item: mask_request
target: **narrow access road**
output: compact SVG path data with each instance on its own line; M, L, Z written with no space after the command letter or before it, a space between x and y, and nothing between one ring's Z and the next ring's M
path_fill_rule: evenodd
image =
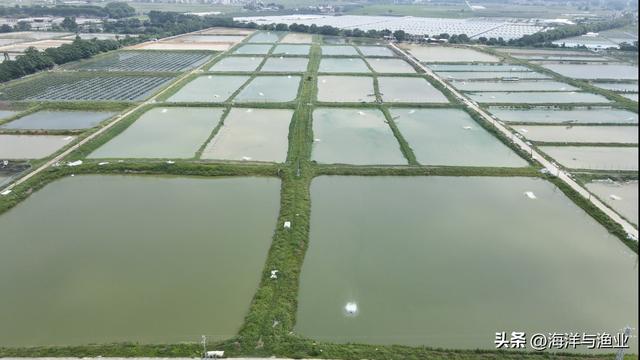
M572 179L569 173L564 171L558 166L544 158L539 152L520 138L514 135L514 133L487 113L476 103L469 99L452 86L447 83L430 69L422 64L412 56L391 42L388 44L396 51L401 54L409 61L424 71L428 76L432 78L448 90L466 106L472 109L480 115L493 126L523 150L531 155L532 159L538 161L551 174L556 176L589 201L603 212L612 220L619 224L627 233L629 238L638 241L638 231L634 226L611 209L590 193L582 186Z
M128 116L136 111L149 104L155 103L157 98L180 83L184 79L198 72L207 64L212 60L220 56L226 52L221 52L199 66L177 78L168 86L147 100L139 104L125 112L116 116L117 117L102 128L78 142L50 160L21 177L11 184L6 187L1 191L4 193L10 191L15 187L25 182L51 166L62 161L68 155L83 145L101 135L107 131Z

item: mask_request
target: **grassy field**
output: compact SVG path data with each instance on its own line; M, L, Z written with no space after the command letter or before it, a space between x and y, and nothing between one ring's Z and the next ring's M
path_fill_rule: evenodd
M615 355L592 356L569 354L551 354L473 350L450 350L421 347L322 343L293 334L296 318L299 278L308 244L311 211L310 196L310 185L313 178L320 175L407 176L519 176L542 177L537 166L533 165L517 168L500 168L433 166L418 165L412 150L390 117L388 104L342 104L338 103L322 104L340 107L358 107L379 109L384 113L409 165L396 167L374 166L320 165L311 160L313 135L311 114L317 105L317 74L321 56L319 36L314 36L307 69L303 74L297 101L293 103L250 103L241 106L260 108L294 108L295 112L289 131L289 145L286 163L243 163L227 161L204 161L182 160L169 165L165 161L132 159L106 165L84 158L92 151L126 129L145 111L150 108L167 104L150 104L136 111L98 138L84 145L70 155L67 160L83 159L84 164L76 167L53 167L15 188L11 194L0 198L0 214L14 206L53 180L73 174L157 174L215 176L264 176L279 177L282 181L278 225L292 220L292 228L287 230L277 225L261 277L261 282L255 294L242 327L234 338L218 343L210 344L209 348L225 350L227 356L276 356L298 358L354 359L531 359L613 359ZM132 344L113 344L64 347L0 348L0 357L20 356L142 356L155 357L200 356L201 347L194 338L194 343L154 345ZM602 223L601 215L560 183L556 182L560 189ZM470 113L475 120L507 145L513 148L511 142L501 136L475 114ZM445 105L412 104L409 106L461 108L459 103L453 102ZM280 269L282 276L275 282L269 278L271 269ZM189 78L168 91L159 100L164 99L179 89ZM212 106L205 103L175 103L170 106ZM228 110L235 105L230 100L216 105ZM132 108L124 104L113 104L114 109ZM618 235L616 226L608 223L608 229ZM204 64L200 69L206 69L212 64ZM79 103L81 108L92 107ZM49 107L63 106L55 103ZM454 96L444 93L451 100ZM410 76L419 77L424 75L415 74Z

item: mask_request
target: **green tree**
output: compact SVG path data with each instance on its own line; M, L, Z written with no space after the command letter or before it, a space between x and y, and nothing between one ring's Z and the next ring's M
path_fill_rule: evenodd
M78 25L76 22L75 18L71 17L65 17L61 24L61 27L65 30L73 32L77 31L78 27Z
M135 9L126 3L122 2L112 2L106 4L104 8L107 12L110 18L118 19L127 17L131 17L135 15Z
M397 30L393 32L393 34L394 38L399 41L403 41L406 39L406 35L405 31L401 30Z

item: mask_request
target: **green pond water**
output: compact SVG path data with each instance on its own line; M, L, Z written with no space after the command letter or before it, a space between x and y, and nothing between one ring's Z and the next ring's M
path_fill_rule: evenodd
M638 256L578 207L550 182L531 178L455 177L319 177L312 181L310 239L301 274L296 333L317 340L344 343L400 344L450 348L494 349L495 331L555 332L617 333L625 325L638 326ZM345 308L348 303L356 303L357 313L349 314ZM632 350L637 353L637 339L632 339ZM524 194L530 191L538 198L532 200Z
M318 76L318 93L317 95L318 101L333 102L374 102L376 99L372 77L358 76Z
M268 54L273 45L259 44L244 44L237 48L234 52L234 54L249 55L264 55Z
M13 159L38 159L46 157L54 153L65 146L71 143L75 138L74 136L60 135L4 135L0 134L0 160Z
M604 147L584 146L541 146L538 148L554 159L560 164L571 169L613 170L627 170L638 171L638 147L612 147L608 146Z
M276 32L268 31L260 31L258 32L257 32L249 38L247 42L252 43L274 43L278 41L280 37L280 33Z
M554 123L572 123L583 124L587 123L598 124L620 123L621 124L638 124L638 115L629 111L610 108L575 108L567 110L554 109L542 107L521 110L497 107L490 107L489 111L503 121L508 122Z
M312 151L312 160L322 163L339 163L360 165L377 164L395 164L406 165L407 161L402 154L398 143L387 123L383 114L380 110L360 109L317 108L313 113L313 133L314 139Z
M579 89L570 85L561 82L540 80L532 81L523 81L455 81L451 84L458 89L464 91L570 91L579 90Z
M586 184L587 189L593 193L615 210L634 224L638 224L639 207L638 200L638 181L619 182L609 181L602 181L594 181Z
M308 63L308 58L292 58L274 57L270 57L265 63L262 67L260 71L263 72L306 72Z
M394 57L395 53L390 49L384 46L357 46L360 51L364 56L383 57Z
M499 58L492 55L480 52L472 49L441 46L407 45L408 51L421 62L447 62L498 62Z
M362 59L358 58L322 58L319 67L319 73L369 73L370 71L366 64Z
M296 99L301 78L300 76L294 76L289 75L285 76L259 76L253 79L234 99L235 102L288 102Z
M276 46L273 52L274 55L308 55L310 51L311 45L296 44L290 45L292 44L281 44Z
M566 126L562 125L550 126L539 126L521 125L513 127L529 140L545 142L562 142L585 143L615 143L638 144L638 126Z
M288 135L289 127L294 111L287 109L255 109L233 108L225 119L224 124L202 153L201 159L240 160L262 161L277 162L285 162L288 148Z
M87 158L192 158L209 136L218 123L223 112L222 108L167 107L169 108L154 108L145 113L130 126L121 133L91 153Z
M395 59L367 58L366 60L375 72L380 73L415 73L415 70L410 64L403 60L399 59Z
M279 180L270 178L219 178L215 179L138 176L91 176L70 177L51 183L8 212L0 216L0 224L3 234L0 240L0 286L3 290L0 301L0 346L71 345L120 342L162 343L197 342L204 333L212 340L234 337L241 325L259 281L279 209Z
M424 78L412 77L388 77L378 77L379 88L383 101L388 102L426 103L448 103L447 98Z
M264 58L262 57L230 56L232 57L226 57L222 59L209 68L209 71L231 72L235 71L248 72L252 72L256 70Z
M321 46L322 56L358 56L358 53L354 47L350 46L338 46L325 45Z
M530 71L527 67L519 65L507 64L428 64L428 67L437 72L446 71L457 71L478 72L482 72L484 71L489 72Z
M101 122L115 115L115 112L70 111L52 111L45 110L32 113L12 121L0 127L4 129L45 130L63 130L84 129L93 127L97 125Z
M601 95L582 92L485 92L481 93L469 93L468 96L473 100L482 103L529 103L533 104L548 103L606 103L611 101Z
M476 123L466 112L456 109L418 109L392 108L390 111L394 121L403 136L413 150L419 163L427 165L474 166L513 167L527 166L527 162Z
M510 78L515 77L521 79L548 79L550 76L540 73L529 71L515 71L493 72L454 71L446 72L448 71L437 72L437 74L444 79L454 80L481 79L489 79L487 80L495 79Z
M189 82L168 99L167 101L172 102L224 102L249 79L249 76L202 75Z
M638 66L623 64L544 64L544 67L565 76L580 79L605 79L628 80L638 80Z

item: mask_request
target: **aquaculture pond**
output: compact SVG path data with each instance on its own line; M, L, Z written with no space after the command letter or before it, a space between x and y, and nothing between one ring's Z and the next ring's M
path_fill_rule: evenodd
M342 46L322 45L321 50L322 56L358 56L358 53L355 48L349 45Z
M617 182L609 180L598 180L586 184L587 189L593 193L615 210L634 224L638 225L638 210L639 206L638 201L638 181Z
M192 158L207 139L218 123L223 113L223 108L168 107L164 108L157 107L150 110L142 115L121 133L90 154L88 158Z
M264 58L262 57L233 56L232 56L222 59L209 68L209 71L230 72L236 71L241 72L252 72L256 70Z
M603 146L599 147L589 146L542 146L538 148L554 159L560 164L568 168L573 169L610 170L627 170L638 171L638 147L621 147Z
M60 135L6 135L0 134L0 160L13 159L37 159L47 157L70 143L74 140L74 136Z
M275 57L271 57L266 60L260 71L263 72L306 72L308 63L308 58L291 58Z
M527 162L476 123L465 111L456 109L420 109L392 108L390 112L400 132L412 149L419 163L426 165L475 166L515 167L526 166Z
M563 109L542 107L527 109L517 109L501 107L490 107L489 111L501 120L507 122L538 123L564 123L587 124L638 124L638 114L629 111L612 108L583 108Z
M215 136L205 148L201 156L202 159L284 162L287 156L289 127L294 111L287 109L255 109L233 108L224 120L224 124L219 130Z
M535 80L531 81L527 80L523 81L484 81L455 81L451 84L458 89L464 91L571 91L578 90L578 88L572 86L561 82L541 80Z
M300 76L259 76L254 78L233 100L237 102L288 102L296 99L301 78Z
M224 102L249 79L249 76L202 75L197 77L188 83L174 94L166 101L175 102Z
M36 130L63 130L84 129L93 127L116 114L115 112L74 111L58 111L42 110L27 115L0 126L0 128L5 129Z
M499 62L499 58L495 56L467 48L463 48L439 46L407 45L408 51L420 61L423 62L442 62L446 63L455 62Z
M606 103L611 101L601 95L583 92L483 92L481 93L469 93L468 96L473 100L482 103L529 103L533 104L548 103Z
M0 217L3 234L0 240L0 288L4 289L0 303L0 346L71 345L120 342L161 343L197 342L204 333L212 341L234 336L240 328L258 284L277 218L280 182L273 178L189 178L145 176L114 176L85 175L65 178L48 185Z
M450 348L493 349L496 329L518 329L527 333L568 332L616 332L625 325L638 326L638 284L637 255L577 206L552 184L541 179L528 178L462 177L325 177L314 178L311 187L311 229L309 245L301 273L296 333L316 340L345 343L400 344ZM632 339L632 350L637 352L637 339Z
M370 58L367 58L366 60L374 71L378 73L416 73L415 69L408 63L401 59Z
M370 71L366 64L362 59L358 58L322 58L319 67L319 73L369 73Z
M428 64L428 67L437 72L444 71L455 71L478 72L500 72L519 71L517 72L526 71L530 71L527 67L519 65L507 64L493 64Z
M395 53L390 49L384 46L358 46L358 48L363 55L367 57L394 57Z
M289 44L281 44L276 46L272 53L274 55L308 55L310 51L311 45Z
M566 126L562 125L548 126L515 125L515 130L530 140L544 142L594 143L617 143L638 144L638 126Z
M437 89L425 79L420 77L392 77L378 77L380 95L385 102L425 103L448 103L447 98Z
M280 33L268 31L261 31L257 32L249 38L247 42L252 43L273 43L277 42L280 38Z
M2 120L6 118L8 118L15 115L19 113L18 111L4 110L0 110L0 120Z
M260 44L244 44L234 50L234 54L247 55L264 55L268 54L272 47L272 45Z
M339 163L360 165L377 164L407 164L407 160L403 156L398 143L386 121L385 117L381 111L369 109L317 108L313 113L313 139L312 160L322 163Z
M598 83L592 83L594 86L605 89L620 92L638 92L639 88L637 83L600 83L596 82Z
M374 89L373 78L365 76L318 76L318 91L317 95L318 101L331 102L374 102L376 98Z
M489 80L494 79L513 78L524 79L548 79L550 76L543 74L530 71L523 71L485 72L463 71L442 71L436 73L444 79L456 80L479 79L485 79Z
M565 76L580 79L611 79L638 80L638 66L623 64L543 64L544 67Z

